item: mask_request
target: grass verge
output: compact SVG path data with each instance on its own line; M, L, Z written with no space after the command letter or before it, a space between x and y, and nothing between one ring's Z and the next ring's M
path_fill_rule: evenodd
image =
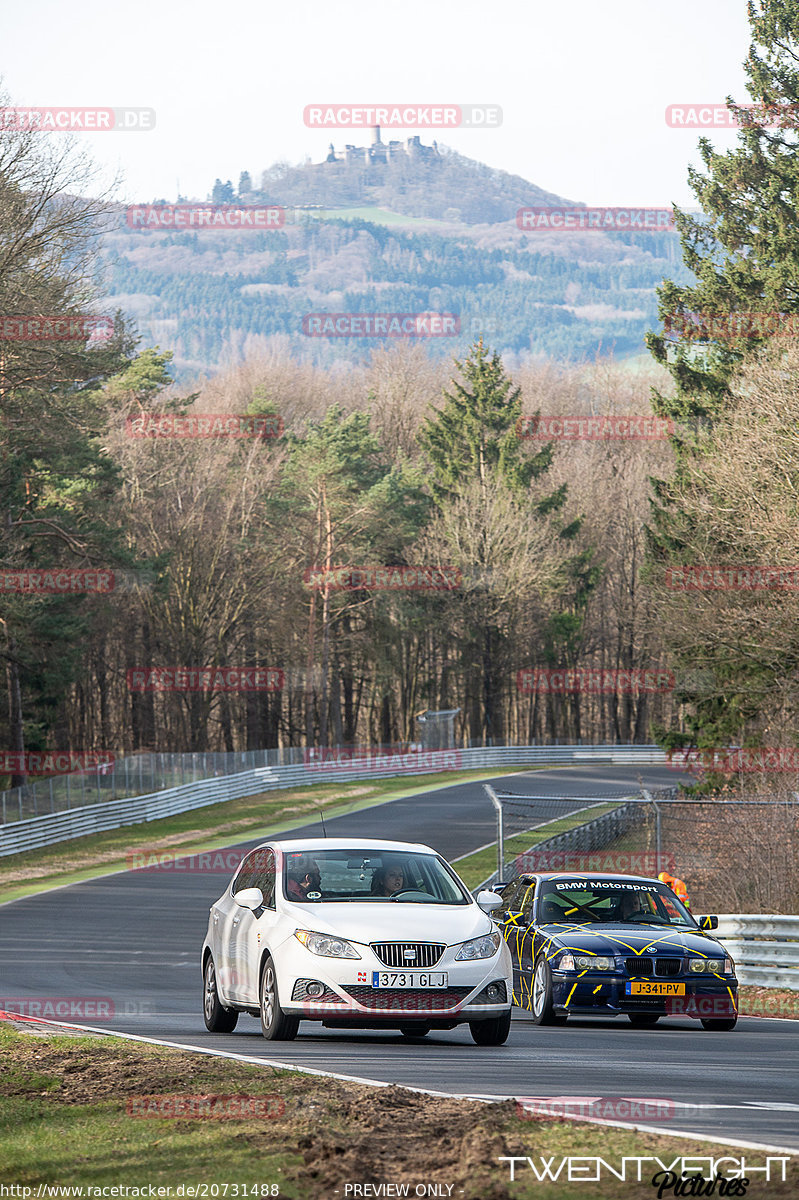
M189 811L179 815L67 841L25 853L0 858L0 902L124 869L128 854L137 849L167 850L189 854L212 850L250 840L270 837L318 816L321 809L328 818L441 787L496 778L497 772L469 771L455 773L450 772L280 789ZM505 767L504 774L545 768L521 765Z
M540 827L505 838L505 857L521 854L532 849L541 842L590 821L619 806L620 800L611 803L591 808L590 812L583 811L550 821ZM496 870L497 862L496 844L482 848L474 853L453 861L457 871L467 885L473 889L488 878Z
M217 1059L173 1049L132 1044L112 1037L71 1037L4 1024L0 1026L0 1182L32 1187L34 1196L39 1185L145 1188L170 1188L173 1200L190 1185L206 1185L206 1197L230 1197L278 1195L293 1200L345 1200L347 1184L408 1184L408 1193L471 1200L558 1200L580 1194L603 1200L656 1196L648 1177L641 1183L605 1178L585 1192L573 1182L542 1183L520 1170L511 1185L505 1156L549 1158L598 1156L619 1169L621 1157L657 1157L667 1164L682 1156L730 1157L734 1149L690 1140L550 1118L520 1119L513 1100L492 1104L424 1096L396 1086L377 1089L354 1083ZM797 1169L791 1162L786 1183L754 1184L747 1194L785 1200L799 1189ZM488 1070L497 1070L503 1051L486 1051ZM168 1118L178 1099L195 1115ZM370 1190L359 1195L403 1194Z

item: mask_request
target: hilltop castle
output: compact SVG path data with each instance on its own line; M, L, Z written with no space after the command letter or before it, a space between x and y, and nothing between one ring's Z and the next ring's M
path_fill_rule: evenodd
M381 139L380 125L372 126L372 141L370 145L363 147L347 144L343 152L336 151L331 141L325 163L343 163L347 165L382 165L402 157L417 161L432 161L441 157L436 140L430 146L422 145L420 135L408 137L404 142L400 140L392 140L385 144Z

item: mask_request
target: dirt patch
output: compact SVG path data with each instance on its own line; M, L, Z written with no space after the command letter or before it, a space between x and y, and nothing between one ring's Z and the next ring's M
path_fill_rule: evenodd
M799 1019L799 990L744 985L738 988L739 1014L743 1016L750 1015L754 1016Z

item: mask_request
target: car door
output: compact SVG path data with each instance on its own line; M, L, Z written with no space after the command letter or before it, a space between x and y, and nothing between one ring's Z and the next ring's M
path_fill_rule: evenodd
M257 1007L259 1003L259 973L262 951L271 947L271 935L277 920L275 904L276 880L276 862L273 847L263 847L252 852L245 861L246 873L244 881L240 887L236 879L236 891L254 887L260 888L264 898L263 906L256 912L238 905L232 920L230 933L234 968L237 979L237 1000Z
M497 917L510 950L513 967L513 1002L523 1007L530 1007L531 999L533 939L529 927L532 919L536 882L535 877L521 876L503 896L503 909L499 910Z

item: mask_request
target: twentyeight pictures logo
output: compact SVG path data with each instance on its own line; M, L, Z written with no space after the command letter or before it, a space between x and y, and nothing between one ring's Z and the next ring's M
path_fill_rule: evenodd
M577 232L594 230L608 232L671 232L675 230L673 209L667 208L582 207L542 207L519 208L515 221L519 229L530 231L568 231Z
M332 104L307 104L303 117L306 127L327 129L338 128L371 128L375 127L416 129L451 128L496 128L502 124L502 110L499 105L487 104Z
M115 131L141 132L155 129L155 109L146 107L0 107L0 132L22 132L67 133Z
M171 230L177 229L259 231L281 229L285 223L285 209L276 206L256 205L177 204L173 205L133 205L126 208L126 225L132 229L141 231L162 229Z
M460 333L460 318L457 314L432 312L414 313L347 313L322 312L305 314L302 319L302 331L306 336L317 337L453 337Z

